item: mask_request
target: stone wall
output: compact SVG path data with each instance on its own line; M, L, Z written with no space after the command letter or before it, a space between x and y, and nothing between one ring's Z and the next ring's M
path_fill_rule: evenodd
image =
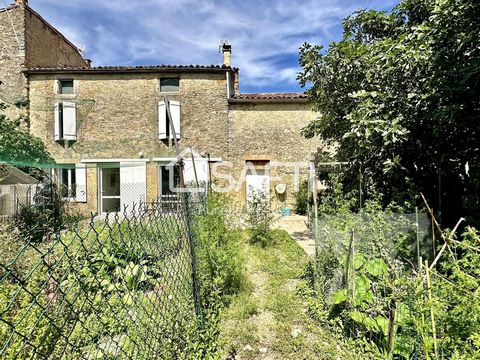
M26 53L26 67L50 67L77 66L81 67L85 66L85 62L78 50L72 43L43 19L33 10L28 8L25 12L25 31Z
M5 112L8 118L15 119L21 116L28 120L27 111L16 107L19 102L25 104L28 99L27 80L22 71L29 67L83 66L85 66L85 62L77 48L29 7L18 5L0 9L0 79L3 83L0 87L0 98L8 107Z
M270 187L270 194L273 209L277 210L281 207L292 207L295 201L295 193L294 179L296 170L294 165L289 163L305 162L305 166L299 168L300 180L306 180L308 172L307 164L310 156L322 145L318 139L306 139L301 136L301 129L317 116L306 102L290 102L280 101L269 103L256 102L244 103L234 103L230 104L229 125L229 159L234 163L233 172L236 179L244 180L244 174L242 170L247 161L257 160L269 160L271 165L270 176L271 180ZM275 185L282 183L287 185L286 197L279 197L275 192ZM246 194L245 183L235 195L240 203L244 203Z
M18 101L26 98L27 94L26 85L26 79L22 73L23 65L25 62L25 37L24 8L19 6L14 6L9 8L0 10L0 81L4 82L0 86L0 101L4 102L6 105L10 105L5 114L11 118L17 118L21 113L15 108L14 104Z
M165 97L158 89L159 79L163 74L106 74L30 75L30 114L31 132L42 139L55 159L65 162L77 162L81 159L108 158L138 158L140 153L146 158L171 156L175 153L174 148L158 138L158 102ZM178 94L168 94L170 99L181 101L181 136L180 144L182 148L193 146L199 152L208 153L216 157L224 157L227 153L227 121L228 105L226 97L226 88L225 73L191 73L180 74L180 90ZM62 99L77 102L77 141L71 144L54 141L54 101ZM73 78L75 82L76 95L55 95L55 87L56 79Z

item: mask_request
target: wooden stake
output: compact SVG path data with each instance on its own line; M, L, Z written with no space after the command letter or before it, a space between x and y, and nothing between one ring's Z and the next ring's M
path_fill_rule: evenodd
M389 353L393 352L394 342L394 328L396 312L396 303L394 299L391 299L390 304L390 310L388 328L387 348Z
M432 295L430 277L430 270L428 264L428 260L425 260L425 266L426 276L427 286L428 296L430 304L430 312L431 318L432 332L434 343L434 349L435 359L438 359L438 353L437 344L436 331L434 314L432 304Z

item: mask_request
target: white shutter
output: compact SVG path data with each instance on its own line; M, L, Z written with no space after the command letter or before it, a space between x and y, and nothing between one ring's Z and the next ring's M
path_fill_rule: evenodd
M75 200L78 202L85 202L87 201L86 190L87 190L86 185L86 165L84 164L76 164L75 169L75 179L76 183L75 186L76 195Z
M63 101L63 124L64 140L76 140L77 136L76 131L76 104L73 102Z
M174 126L174 128L176 135L176 139L180 139L181 130L180 107L180 102L171 100L169 103L170 103L170 112L172 117L172 121ZM172 132L171 130L170 133L170 138L173 139Z
M60 130L60 123L61 119L60 116L60 104L59 102L55 102L54 109L54 138L55 140L59 140L61 139Z
M120 211L122 212L126 210L127 213L132 213L135 205L135 212L138 212L139 206L144 205L146 198L146 162L120 162L120 198L121 207Z
M208 182L208 159L200 157L195 157L194 162L189 158L184 160L184 180L185 184L194 184L196 187L196 180L198 180L199 186L202 187ZM196 172L196 178L194 177ZM195 163L195 168L193 167Z
M159 139L163 140L168 138L167 137L167 125L166 108L165 103L164 101L160 101L158 105L158 125Z

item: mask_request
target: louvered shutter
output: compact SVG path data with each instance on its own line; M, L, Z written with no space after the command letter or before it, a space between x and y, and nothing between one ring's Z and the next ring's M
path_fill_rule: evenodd
M158 107L158 125L159 139L163 140L168 138L167 137L167 123L166 110L165 101L160 101Z
M180 139L181 129L181 119L180 106L180 102L171 100L170 103L170 111L174 128L176 135L176 139ZM173 139L173 137L171 133L169 138ZM172 133L172 131L169 132Z
M146 162L120 162L120 186L121 212L125 211L128 213L132 214L134 209L136 213L145 205L146 197Z
M86 165L84 164L76 164L75 169L75 180L76 182L75 187L76 185L75 190L76 194L75 199L78 202L85 202L87 201L86 190Z
M63 101L63 118L64 140L77 140L76 125L76 104L73 102Z
M60 104L59 102L55 102L54 109L54 138L55 140L59 140L61 139L60 128L60 123L61 119L60 114Z

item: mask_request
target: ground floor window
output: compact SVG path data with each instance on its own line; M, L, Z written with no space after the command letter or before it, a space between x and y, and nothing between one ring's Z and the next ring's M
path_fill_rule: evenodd
M168 195L173 195L176 191L175 189L179 188L180 184L180 174L178 165L173 166L171 165L159 165L159 193L161 196Z
M72 199L75 198L76 190L75 168L70 168L66 169L61 169L60 176L60 190L63 198L68 198Z
M99 167L99 212L104 213L119 212L132 214L142 210L146 205L146 161L132 161L126 160L125 162L113 163L101 163Z

